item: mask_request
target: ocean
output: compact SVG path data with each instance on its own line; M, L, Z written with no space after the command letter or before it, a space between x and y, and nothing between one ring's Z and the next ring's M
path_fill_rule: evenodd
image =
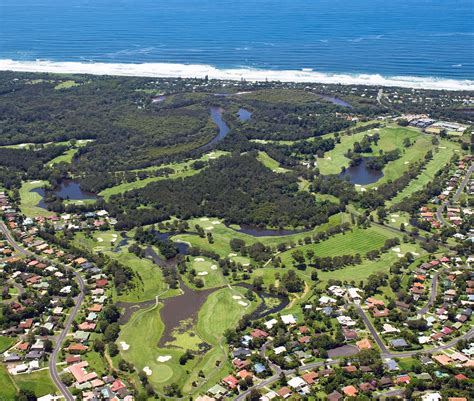
M0 69L109 73L157 76L161 75L180 76L203 74L218 78L275 79L350 83L369 82L385 84L400 82L406 86L460 89L474 89L474 0L164 0L0 0Z

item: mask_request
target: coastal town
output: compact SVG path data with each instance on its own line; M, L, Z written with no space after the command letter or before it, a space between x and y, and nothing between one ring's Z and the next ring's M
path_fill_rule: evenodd
M218 128L218 136L201 140L198 154L187 153L181 158L142 165L126 152L119 155L128 168L93 172L104 160L94 147L98 138L35 146L0 145L12 167L20 151L34 159L28 169L13 177L5 170L0 197L0 328L1 376L7 400L189 400L200 401L338 400L403 399L429 401L472 399L474 355L473 307L474 303L474 161L469 144L472 126L467 118L457 120L408 108L418 99L415 92L393 89L337 87L337 97L312 104L317 88L278 84L270 89L244 82L235 85L231 94L207 93L213 85L229 86L197 79L191 90L178 81L166 85L173 90L155 91L156 81L148 82L144 92L133 88L134 107L156 108L175 124L172 108L186 108L177 120L189 120L205 97L202 130ZM454 103L454 110L473 106L473 96L455 94L433 100L434 104ZM337 121L332 124L310 110L324 106ZM307 135L307 127L327 125L327 132ZM214 202L206 186L229 195ZM234 184L248 203L226 203L235 197ZM304 202L291 204L285 197L289 192ZM432 107L431 93L422 98L423 107ZM190 183L181 193L173 194L173 188ZM36 168L47 161L48 176ZM44 82L47 92L59 82ZM233 131L246 139L232 141ZM66 91L90 84L69 85ZM218 109L214 100L228 102ZM197 199L202 187L207 196ZM230 171L229 176L219 177L221 171ZM295 113L288 123L286 113ZM190 206L194 196L199 206ZM404 106L392 111L393 104Z

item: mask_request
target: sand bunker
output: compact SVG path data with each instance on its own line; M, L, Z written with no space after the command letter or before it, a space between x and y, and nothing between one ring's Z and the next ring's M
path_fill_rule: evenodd
M217 221L213 221L212 223L213 225L217 225L221 224L221 222Z
M250 263L245 263L241 266L246 267L250 266Z
M218 268L218 266L217 265L213 265L209 268L212 270L217 270Z
M103 242L103 238L99 237L97 238L97 242Z
M392 251L396 252L400 252L402 250L398 247L394 248L392 248Z
M194 261L197 262L203 262L206 260L204 258L198 257L199 258L195 258Z
M397 221L395 219L391 219L391 222L395 223Z
M412 252L411 251L412 255L416 256L420 256L420 254L416 252Z
M171 355L166 355L162 356L159 356L157 359L158 362L165 362L169 361L172 357Z
M205 230L212 230L215 228L212 226L208 227L205 227Z
M146 365L143 369L143 370L146 374L147 376L151 376L152 374L152 370L147 366Z
M208 221L209 219L205 217L201 218L200 217L200 221Z
M397 214L392 214L391 217L397 218L400 216Z
M235 257L238 255L235 253L229 253L228 256L231 257Z
M238 300L242 299L242 297L237 295L235 295L234 294L233 299Z
M242 306L248 306L248 304L247 303L242 301L238 301L238 304Z
M31 181L31 184L38 184L42 182L39 180L35 180L37 181Z
M210 274L206 271L202 272L200 272L199 271L198 276L204 276Z
M396 255L400 258L404 256L402 253L399 253Z
M130 347L130 345L123 341L122 342L121 340L120 345L122 349L123 350L125 351L129 349Z

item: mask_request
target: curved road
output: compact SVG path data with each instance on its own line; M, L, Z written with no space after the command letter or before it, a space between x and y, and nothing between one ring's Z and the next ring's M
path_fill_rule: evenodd
M74 401L75 399L67 387L62 382L56 365L57 357L61 349L62 344L71 327L73 321L81 306L85 296L85 284L81 276L74 270L74 274L79 286L80 292L78 296L75 300L75 306L69 315L64 328L57 339L49 360L49 366L51 378L64 397L68 401ZM26 256L33 256L41 260L39 257L27 249L20 246L15 240L7 227L2 220L0 222L0 231L4 234L6 239L16 251Z

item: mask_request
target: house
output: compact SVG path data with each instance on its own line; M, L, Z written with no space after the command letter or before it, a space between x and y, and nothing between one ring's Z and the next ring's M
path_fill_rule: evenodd
M309 372L303 375L302 374L302 379L309 385L313 385L318 377L318 374L315 372Z
M401 338L397 338L390 341L392 347L395 348L404 348L408 347L408 344L405 339Z
M88 361L84 361L68 367L69 372L73 375L77 383L80 384L87 382L96 378L97 374L93 372L88 373L86 369L88 366Z
M283 387L277 391L277 393L281 398L285 399L290 397L292 393L290 389L287 387Z
M270 335L266 332L262 330L258 329L255 329L251 332L251 336L254 338L265 338L269 336Z
M421 401L441 401L442 399L442 397L440 393L436 392L437 393L427 393L421 396Z
M453 362L451 358L449 356L442 354L438 354L440 355L434 355L432 358L441 365L443 366L447 366L451 364Z
M220 399L227 393L227 390L219 384L216 384L208 390L208 393L213 397Z
M296 324L296 320L294 316L291 314L287 314L289 315L282 315L281 318L282 322L287 325L292 325Z
M336 391L335 391L331 393L327 396L328 401L340 401L343 397L343 395Z
M237 387L238 385L238 379L231 375L228 375L221 381L225 384L231 389L233 389Z
M370 340L367 338L356 342L356 346L357 346L359 350L370 349L372 348L372 344Z
M400 375L395 378L395 384L400 385L405 384L409 384L411 380L410 376L406 375Z
M342 388L342 392L348 397L355 397L358 393L358 392L357 388L352 385L350 385Z

